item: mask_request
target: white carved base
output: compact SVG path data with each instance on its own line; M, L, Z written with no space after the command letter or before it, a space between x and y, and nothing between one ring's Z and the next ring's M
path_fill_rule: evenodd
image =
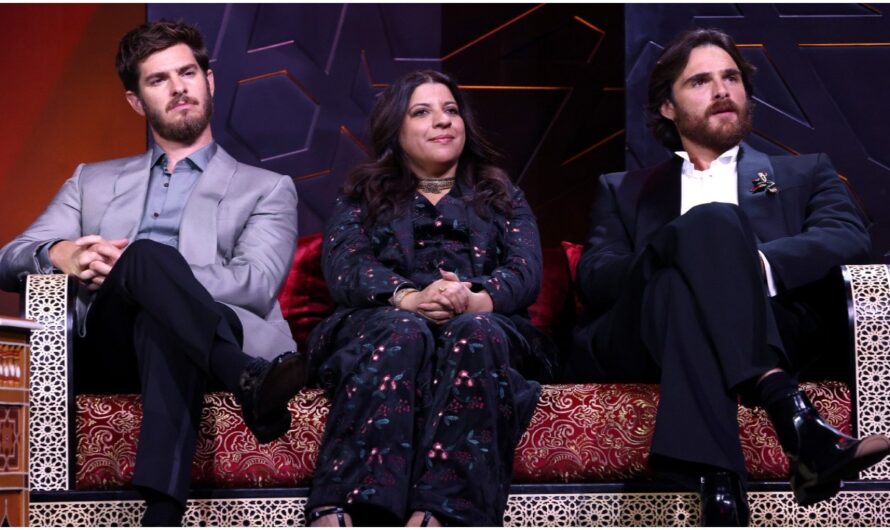
M692 493L615 493L578 494L515 494L510 496L504 522L507 527L660 526L699 526L699 496ZM753 492L749 494L751 513L751 526L823 526L843 527L890 526L890 491L860 492L840 492L831 500L805 508L796 505L790 492ZM184 526L240 527L245 526L304 526L305 497L284 498L201 499L189 501ZM42 527L83 526L138 526L144 508L142 501L82 501L78 502L32 502L30 506L30 525Z

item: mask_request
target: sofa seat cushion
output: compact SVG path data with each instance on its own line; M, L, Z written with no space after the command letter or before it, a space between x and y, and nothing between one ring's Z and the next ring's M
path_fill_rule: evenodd
M544 390L530 425L519 444L514 461L514 483L594 482L647 478L646 464L658 400L658 386L639 384L592 384L584 385L547 385ZM241 420L240 407L229 393L211 393L206 396L193 471L193 486L213 488L307 486L310 482L329 409L327 400L320 389L304 389L290 402L293 426L284 438L260 446ZM81 395L77 397L76 438L76 488L81 490L116 489L127 486L132 479L141 415L139 395ZM740 437L751 479L780 479L788 475L787 462L763 409L739 408ZM804 390L827 420L849 434L851 423L851 401L848 386L839 382L803 383Z

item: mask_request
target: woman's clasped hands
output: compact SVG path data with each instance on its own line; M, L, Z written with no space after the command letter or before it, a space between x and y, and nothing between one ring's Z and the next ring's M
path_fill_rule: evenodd
M493 308L492 301L486 290L475 292L471 290L472 284L468 282L462 282L454 272L440 270L441 278L429 284L422 290L410 293L404 297L399 305L403 309L415 312L434 323L442 324L456 316L468 312L490 312Z

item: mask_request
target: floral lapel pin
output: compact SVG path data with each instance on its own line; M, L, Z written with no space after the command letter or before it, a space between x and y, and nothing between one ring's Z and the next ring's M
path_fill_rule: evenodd
M765 170L759 170L756 178L752 179L752 184L751 193L757 193L765 191L771 194L776 194L778 191L775 181L769 180L769 173Z

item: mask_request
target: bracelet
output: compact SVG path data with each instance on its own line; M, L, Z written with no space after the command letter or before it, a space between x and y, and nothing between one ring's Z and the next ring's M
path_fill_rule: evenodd
M414 284L410 281L406 281L398 284L394 289L392 295L387 302L396 307L400 307L399 305L402 299L408 293L400 294L403 291L410 289L416 289Z
M395 293L391 299L391 304L397 308L401 309L401 303L405 297L409 294L419 292L419 290L415 288L407 287L399 290Z

